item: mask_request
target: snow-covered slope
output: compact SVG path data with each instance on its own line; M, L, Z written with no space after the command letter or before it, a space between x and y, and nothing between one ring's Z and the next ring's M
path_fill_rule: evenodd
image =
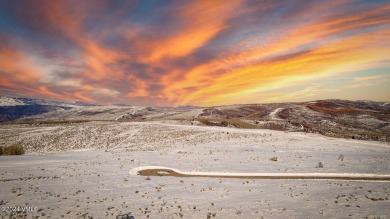
M11 106L24 105L26 104L22 101L17 99L17 98L1 97L0 98L0 106Z

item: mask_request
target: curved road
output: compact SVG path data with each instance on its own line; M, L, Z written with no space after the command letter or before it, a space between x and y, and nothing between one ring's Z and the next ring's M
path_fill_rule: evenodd
M390 182L390 174L367 174L345 173L235 173L213 172L186 172L171 168L159 166L145 166L132 169L129 173L132 175L151 176L161 176L184 177L198 177L221 178L235 178L258 179L286 179L315 180L347 180L370 181L381 181Z

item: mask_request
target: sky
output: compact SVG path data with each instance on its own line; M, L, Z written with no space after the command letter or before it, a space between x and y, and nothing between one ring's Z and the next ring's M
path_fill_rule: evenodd
M390 0L247 0L184 0L114 0L0 0L0 95L88 102L100 104L119 104L165 106L194 105L201 106L279 102L296 102L327 99L390 101Z

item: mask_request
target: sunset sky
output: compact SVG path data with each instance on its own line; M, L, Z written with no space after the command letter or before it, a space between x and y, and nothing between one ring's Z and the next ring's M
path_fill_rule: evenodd
M360 0L220 0L191 1L149 0L132 1L68 0L0 0L0 95L90 102L101 104L124 103L134 105L223 105L228 104L308 101L319 99L338 99L390 101L390 0L374 1Z

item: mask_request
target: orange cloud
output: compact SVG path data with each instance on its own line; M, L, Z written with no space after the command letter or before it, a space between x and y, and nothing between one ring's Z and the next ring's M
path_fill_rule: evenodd
M4 87L6 90L13 91L22 91L27 92L31 94L53 98L57 99L68 100L73 100L71 97L53 92L48 89L46 85L41 85L46 78L39 72L43 72L43 69L34 63L30 60L29 56L19 51L13 50L6 48L0 48L0 69L1 75L0 86Z
M80 25L82 22L82 14L77 14L67 9L63 1L57 0L51 0L49 1L45 1L42 5L42 12L44 17L44 21L49 24L46 24L55 29L59 30L67 35L72 38L78 38L80 30Z
M138 78L134 75L133 74L129 74L127 77L127 78L131 83L134 87L133 87L131 92L126 95L129 97L143 97L148 96L149 92L148 91L148 86L147 82Z
M85 95L84 93L80 92L76 92L72 94L78 99L83 101L92 102L96 102L96 100Z
M54 1L48 1L43 5L42 12L48 25L64 34L72 40L77 45L82 49L81 54L82 61L85 65L82 71L85 78L96 81L102 81L103 83L99 85L104 87L104 80L111 79L120 79L123 75L123 70L115 66L115 62L123 57L122 53L116 51L105 49L103 45L99 43L94 39L85 35L82 28L84 18L85 14L72 11L65 4L65 2L53 0ZM75 97L81 100L95 102L96 100L88 96L85 92L93 92L96 88L83 82L79 82L79 84L81 91L73 92ZM46 92L50 96L54 96L44 89L41 88L42 92Z
M378 31L371 34L365 34L349 37L334 39L335 43L310 50L300 52L290 55L279 55L290 51L295 48L315 42L322 42L329 36L335 35L367 26L390 23L390 7L386 6L365 11L364 13L358 13L335 18L322 20L299 26L293 29L283 37L276 37L272 43L238 53L227 54L220 60L212 60L208 63L197 66L187 72L182 72L186 75L179 80L173 75L181 75L177 71L163 81L165 86L164 93L169 100L176 101L180 104L216 104L216 94L219 98L218 102L220 105L224 101L237 101L228 98L229 94L236 95L241 90L245 90L271 83L275 80L294 75L319 74L326 69L332 69L332 66L345 66L360 65L367 62L389 58L385 41L389 36L388 31ZM189 91L188 88L196 88ZM369 45L374 47L366 47Z
M49 97L51 98L64 100L71 101L75 100L75 99L66 95L62 95L49 90L46 85L40 85L37 90L38 91L34 91L33 93Z
M144 42L141 47L150 51L144 56L140 58L140 61L149 64L157 62L164 58L176 58L188 55L206 43L215 36L228 25L226 22L234 14L234 10L239 6L240 2L239 0L226 1L220 0L215 0L211 1L206 0L196 1L192 3L179 10L176 20L184 22L183 26L179 31L179 32L167 37L150 42Z
M76 10L71 10L71 8L66 6L66 2L57 0L49 0L51 1L46 1L41 10L45 21L47 25L56 31L60 32L72 40L78 46L83 49L82 54L83 61L86 66L84 72L84 76L96 81L103 80L108 77L121 77L122 72L115 69L110 66L116 63L114 62L124 56L116 51L109 50L97 42L96 39L87 36L83 32L83 23L85 19L86 13L80 13ZM89 5L88 5L88 7L94 7Z
M0 70L2 73L0 83L1 86L5 86L9 87L14 86L19 83L37 83L42 79L42 75L38 74L40 69L28 60L27 56L20 52L13 50L5 48L0 48Z
M388 51L390 46L386 45L386 39L390 37L390 31L382 31L374 33L356 36L346 38L316 49L308 53L286 60L271 62L266 62L256 65L246 66L225 74L212 82L211 85L205 87L186 95L186 98L182 100L181 104L191 103L195 103L203 105L209 105L239 102L242 97L248 96L250 92L258 90L258 91L265 90L260 88L269 86L278 87L285 85L280 83L282 78L288 80L289 77L303 76L304 77L330 75L347 71L351 67L389 58ZM376 45L372 47L361 46L363 45Z
M311 22L313 23L299 25L282 36L277 36L273 42L267 45L262 45L256 48L253 48L238 54L227 55L226 59L234 63L250 62L258 60L274 54L285 52L297 47L315 42L321 42L326 39L326 37L339 34L351 30L355 30L362 27L373 25L386 24L390 23L390 6L383 6L363 12L359 12L351 15L345 15L341 17L317 21ZM326 13L315 10L312 12L321 14Z
M118 69L113 67L116 61L120 59L123 55L118 52L107 50L100 45L94 41L90 39L80 38L76 39L85 50L83 56L85 63L88 67L84 73L85 76L94 80L103 80L108 77L113 78L119 78L123 76L123 72Z

